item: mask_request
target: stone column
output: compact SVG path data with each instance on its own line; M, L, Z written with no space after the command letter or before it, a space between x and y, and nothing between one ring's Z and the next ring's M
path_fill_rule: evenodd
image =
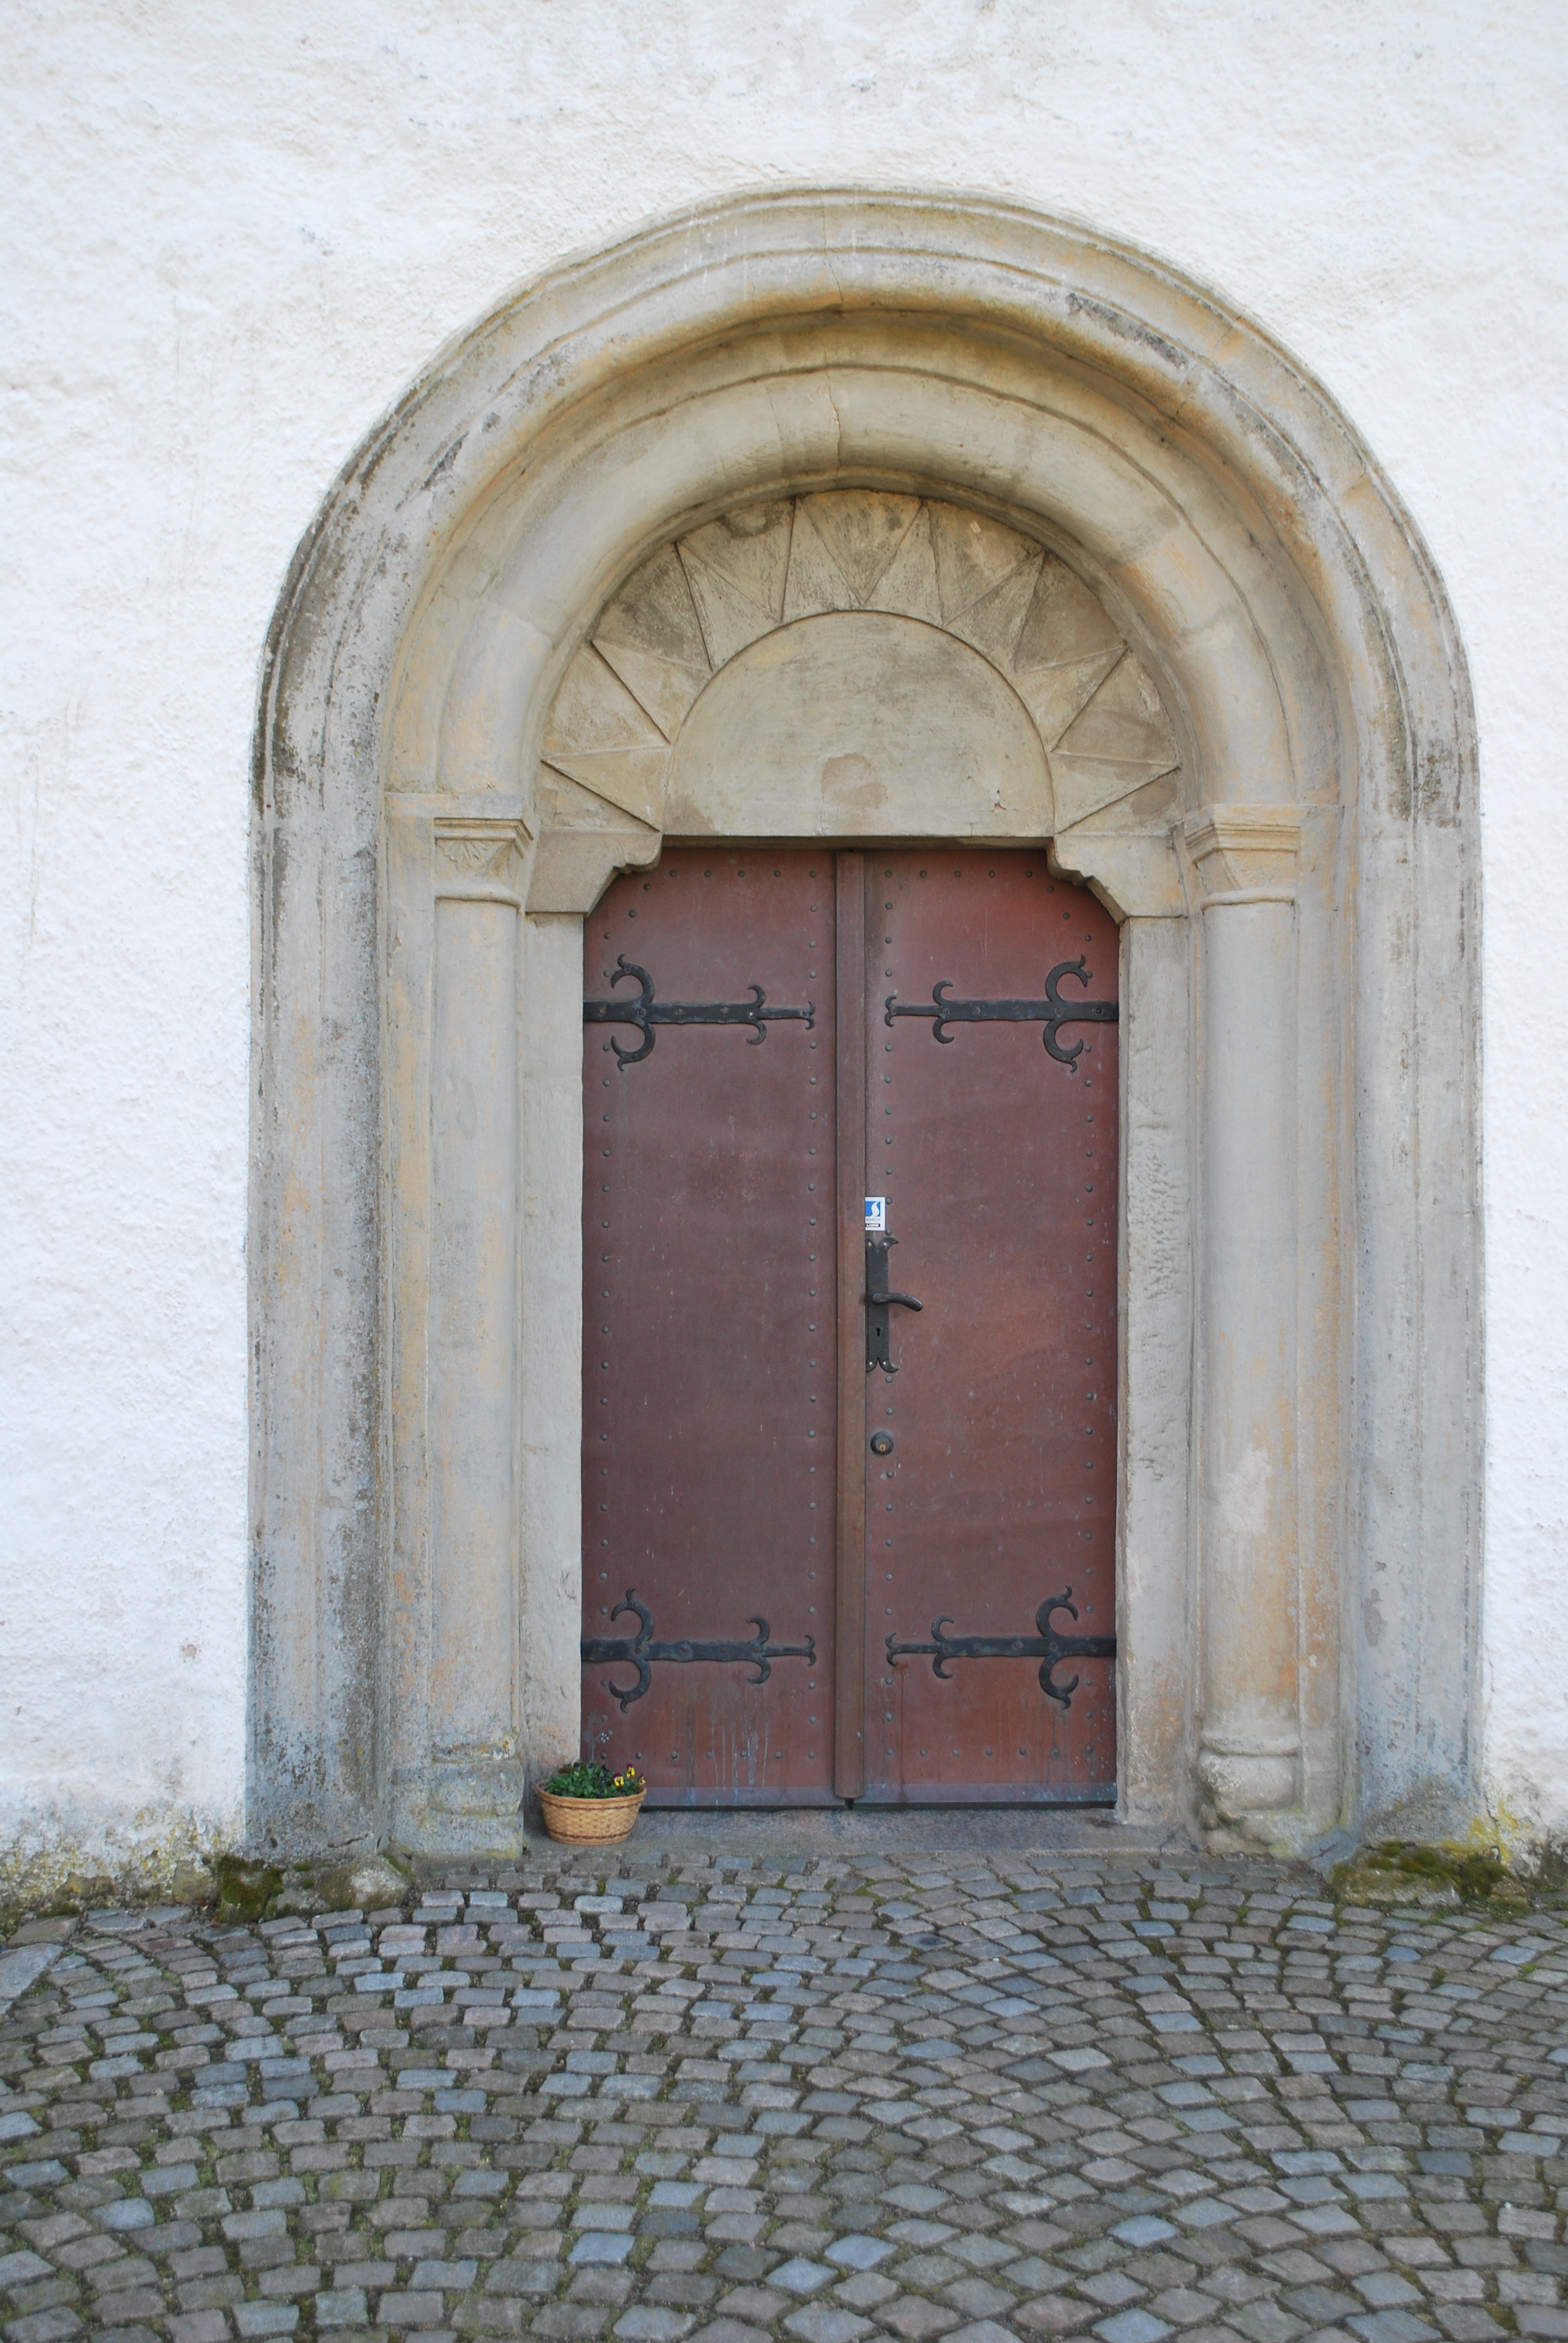
M1298 1805L1302 1797L1296 1429L1298 1279L1296 924L1297 817L1290 808L1242 807L1205 810L1186 825L1200 906L1201 1407L1199 1456L1200 1604L1202 1643L1198 1772L1212 1820L1233 1825Z
M584 926L581 913L530 913L524 921L524 992L529 1010L523 1041L524 1188L521 1226L524 1337L527 1364L522 1399L524 1564L521 1586L526 1632L522 1681L523 1751L535 1781L578 1755L580 1730L582 1350L583 1346Z
M1121 1182L1120 1500L1118 1511L1118 1669L1119 1807L1125 1821L1159 1827L1167 1823L1188 1771L1194 1607L1189 1564L1193 1547L1191 1473L1194 1278L1191 906L1181 858L1170 831L1101 830L1089 823L1059 834L1051 847L1052 869L1091 884L1121 920Z
M519 1008L522 852L527 835L515 821L454 813L434 820L434 917L430 979L427 1370L426 1437L429 1494L427 1802L442 1817L437 1834L444 1849L503 1848L521 1842L518 1670L520 1542Z
M1118 1721L1121 1813L1130 1821L1157 1826L1171 1814L1172 1788L1185 1771L1191 1607L1185 1560L1191 1549L1191 1361L1193 1353L1191 1203L1190 927L1175 870L1177 911L1128 917L1121 930L1121 1045L1122 1061L1121 1441Z

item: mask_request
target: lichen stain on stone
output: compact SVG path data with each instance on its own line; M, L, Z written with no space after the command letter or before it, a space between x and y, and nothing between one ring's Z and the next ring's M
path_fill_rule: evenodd
M1271 1465L1267 1453L1259 1446L1250 1447L1228 1477L1221 1498L1226 1527L1234 1534L1261 1536L1267 1533Z
M824 807L841 811L879 809L887 803L887 788L867 758L853 752L828 759L822 769L821 786Z
M173 1816L144 1809L123 1826L93 1835L63 1827L19 1835L0 1851L0 1936L22 1915L76 1912L112 1904L132 1904L162 1899L184 1903L206 1902L212 1894L211 1859L221 1855L239 1835L237 1814L224 1825L188 1812Z

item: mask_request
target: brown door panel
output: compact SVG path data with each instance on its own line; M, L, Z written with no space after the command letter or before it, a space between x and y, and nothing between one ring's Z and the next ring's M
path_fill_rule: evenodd
M1057 1024L1057 1011L1116 999L1117 930L1086 890L1050 878L1042 855L903 850L833 854L767 849L668 850L657 871L619 880L587 923L587 999L641 1006L641 1023L588 1024L585 1060L585 1748L644 1767L656 1804L1103 1801L1114 1795L1113 1664L1103 1655L1056 1659L1041 1689L1042 1630L1083 1639L1114 1634L1117 1090L1114 1010ZM890 1372L867 1373L863 1193L887 1197L887 1285L923 1305L888 1311ZM1039 1645L1010 1655L962 1650L975 1637ZM740 1024L761 986L764 1028ZM1070 1592L1077 1615L1040 1606Z
M1050 878L1042 855L902 851L868 858L867 1154L896 1245L897 1283L921 1301L920 1313L898 1312L890 1354L899 1371L870 1375L867 1423L896 1441L886 1461L869 1456L868 1537L868 1798L915 1803L1095 1797L1114 1794L1111 1663L1089 1659L1058 1666L1053 1681L1081 1677L1066 1708L1040 1690L1038 1658L983 1656L888 1655L887 1643L931 1642L942 1619L950 1636L1033 1637L1041 1603L1070 1588L1080 1616L1052 1614L1057 1630L1113 1634L1117 1110L1116 1027L1101 1021L1061 1027L1054 1036L1071 1065L1047 1053L1044 1022L978 1013L1046 1000L1051 968L1083 958L1089 983L1057 980L1064 1002L1115 1001L1119 946L1114 923L1086 891ZM937 1024L940 999L971 1005L978 1021Z
M637 1026L587 1026L585 1058L585 1636L636 1638L642 1622L611 1610L633 1590L651 1616L654 1643L754 1643L765 1619L774 1646L815 1647L816 1658L653 1658L647 1690L622 1709L614 1693L638 1684L636 1657L585 1667L584 1749L645 1770L655 1803L728 1805L827 1803L831 1795L836 1403L833 1105L834 1035L833 867L829 855L668 851L656 873L618 880L587 923L587 998L631 1001L642 980L618 973L622 959L646 971L659 1007L746 1008L760 985L768 1009L811 1007L815 1020L737 1025L656 1024L647 1057L621 1064L648 1038Z

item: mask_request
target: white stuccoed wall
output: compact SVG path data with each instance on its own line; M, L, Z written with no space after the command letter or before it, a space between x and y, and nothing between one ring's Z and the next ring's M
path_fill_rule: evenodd
M246 1191L248 1031L247 771L259 646L289 558L342 460L440 345L530 272L689 201L755 184L847 181L975 188L1078 216L1165 256L1251 311L1322 379L1372 445L1425 532L1459 614L1478 697L1485 804L1490 1411L1486 1723L1491 1783L1505 1819L1568 1830L1568 1445L1567 924L1543 880L1568 869L1568 792L1561 777L1568 54L1556 0L166 0L156 8L32 0L10 12L5 82L7 572L0 624L5 749L3 1092L5 1493L0 1509L0 1848L55 1845L65 1860L239 1825L246 1675Z

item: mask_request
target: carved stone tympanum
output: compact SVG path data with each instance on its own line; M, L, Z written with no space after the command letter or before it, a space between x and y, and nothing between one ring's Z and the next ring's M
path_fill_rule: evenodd
M658 549L613 598L561 682L545 735L539 791L547 822L529 900L531 910L587 910L612 870L653 860L660 836L945 836L1028 840L1055 833L1070 857L1081 831L1116 830L1145 840L1172 879L1165 836L1179 799L1177 739L1149 672L1100 599L1062 558L1008 525L949 502L848 488L741 508Z

